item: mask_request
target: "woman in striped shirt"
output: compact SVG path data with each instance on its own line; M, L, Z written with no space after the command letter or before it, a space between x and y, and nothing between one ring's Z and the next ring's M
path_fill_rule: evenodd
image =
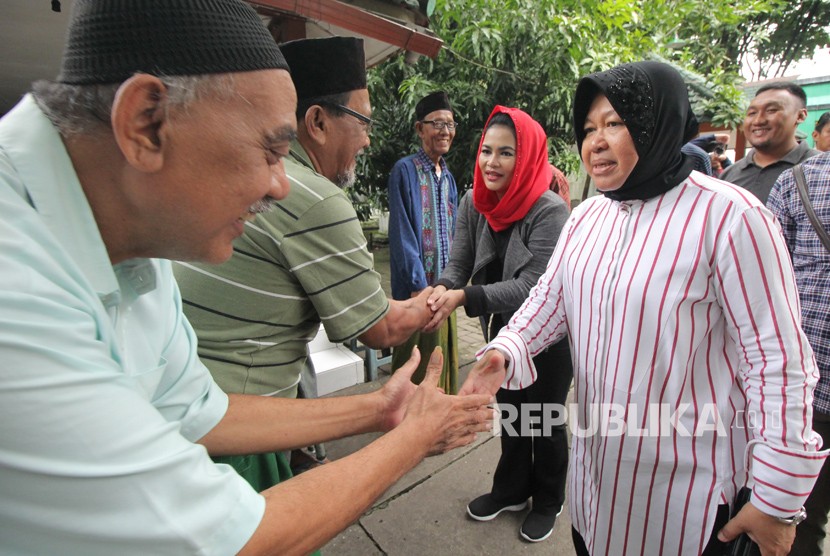
M798 513L827 454L819 452L820 440L811 429L811 399L818 376L812 351L801 329L795 280L779 227L765 207L747 191L696 172L680 147L698 131L682 78L669 65L642 61L587 76L580 81L574 101L574 126L584 165L602 194L581 204L569 218L545 273L510 322L488 346L460 393L524 387L537 379L532 357L568 333L574 364L575 407L568 422L573 434L568 496L577 552L596 555L719 554L725 548L721 542L747 530L766 554L786 554L793 539L793 526L781 521ZM752 501L724 527L737 490L747 482L753 489Z

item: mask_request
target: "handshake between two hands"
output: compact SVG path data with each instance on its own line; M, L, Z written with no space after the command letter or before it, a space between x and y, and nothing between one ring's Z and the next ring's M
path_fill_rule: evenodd
M426 323L421 330L425 332L433 332L441 326L458 306L465 304L466 296L463 289L448 289L442 285L428 287L412 294L413 308L423 312ZM494 396L500 387L506 375L506 364L504 355L496 350L489 350L483 356L472 368L467 379L458 393L459 395L476 394L487 394Z
M413 300L418 310L424 310L425 318L426 322L422 329L423 332L433 332L441 326L458 306L465 304L465 295L463 290L449 290L445 287L440 285L435 287L428 287L419 292L413 293Z
M417 429L429 437L429 454L443 453L456 447L468 444L473 441L477 433L491 429L493 418L492 402L505 377L505 360L503 355L495 350L488 351L472 368L457 395L447 395L437 386L443 367L443 354L439 347L434 352L422 354L414 348L410 360L395 372L392 377L378 393L385 399L383 414L383 430L389 431L406 421L418 423ZM436 331L457 307L465 302L464 290L448 290L445 286L429 287L413 294L406 304L406 310L418 315L418 322L424 332ZM409 379L419 365L422 356L429 358L424 379L417 388Z

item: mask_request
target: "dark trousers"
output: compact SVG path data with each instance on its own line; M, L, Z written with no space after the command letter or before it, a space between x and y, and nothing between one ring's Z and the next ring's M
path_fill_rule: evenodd
M521 403L541 404L541 410L531 412L529 416L539 422L531 427L539 429L535 434L546 433L542 414L551 410L550 404L558 404L563 411L572 379L572 365L567 338L533 358L538 374L537 381L527 388L520 390L498 390L496 397L500 406L511 405L517 410L518 417L502 429L501 442L502 453L495 472L491 494L495 501L507 504L516 504L532 497L534 511L557 513L563 505L568 465L568 445L565 425L552 427L548 436L521 436L522 431L532 426L522 421ZM509 414L502 410L503 420ZM511 435L514 430L519 436ZM558 418L558 412L551 417Z
M828 519L828 511L830 511L830 465L826 459L816 483L805 504L807 519L796 527L796 537L791 551L793 555L806 556L821 555L825 537L825 529ZM813 429L822 437L824 450L830 447L830 415L814 411L813 420Z

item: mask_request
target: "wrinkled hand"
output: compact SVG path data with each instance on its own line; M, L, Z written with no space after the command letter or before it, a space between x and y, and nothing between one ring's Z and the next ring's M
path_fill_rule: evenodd
M427 287L419 291L415 291L411 292L410 297L412 299L419 298L423 296L427 299L431 296L435 289L435 288L431 286L427 286Z
M430 297L428 302L433 314L431 319L427 325L423 328L423 332L432 332L436 330L441 326L457 307L465 302L465 295L463 290L447 290L440 285ZM438 293L439 289L445 290L439 295Z
M492 349L487 351L483 357L475 363L460 390L458 395L479 394L494 396L504 381L506 374L506 361L504 355L496 349Z
M393 373L391 377L380 391L383 400L382 405L382 413L381 430L388 431L396 427L403 419L407 409L409 401L417 389L417 385L411 382L411 377L419 365L421 358L419 349L414 346L408 361Z
M433 311L429 303L429 299L434 295L434 288L428 287L419 292L413 293L409 301L410 305L409 308L421 312L420 325L419 327L422 328L432 321Z
M718 539L724 542L729 542L745 532L759 546L762 556L786 556L789 552L795 537L795 527L781 522L757 509L750 501L739 511L737 515L726 524L718 534Z
M454 396L445 394L438 386L443 364L443 355L440 348L436 348L430 358L425 377L409 401L403 423L409 423L420 434L427 434L428 455L439 454L470 443L476 438L477 433L492 430L493 410L487 406L492 396L486 395Z

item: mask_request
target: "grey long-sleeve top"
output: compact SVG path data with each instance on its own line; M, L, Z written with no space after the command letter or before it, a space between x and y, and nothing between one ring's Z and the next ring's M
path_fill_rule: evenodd
M486 284L486 266L498 256L492 230L488 224L486 218L474 208L471 191L464 196L459 205L455 236L448 264L436 284L443 285L449 289L465 288L466 297L465 308L467 315L481 317L483 334L487 338L487 321L490 315L499 313L506 322L521 305L544 271L557 242L561 230L568 217L568 209L563 200L553 192L547 191L536 201L525 217L512 226L503 265L502 281ZM464 287L469 281L473 286Z

